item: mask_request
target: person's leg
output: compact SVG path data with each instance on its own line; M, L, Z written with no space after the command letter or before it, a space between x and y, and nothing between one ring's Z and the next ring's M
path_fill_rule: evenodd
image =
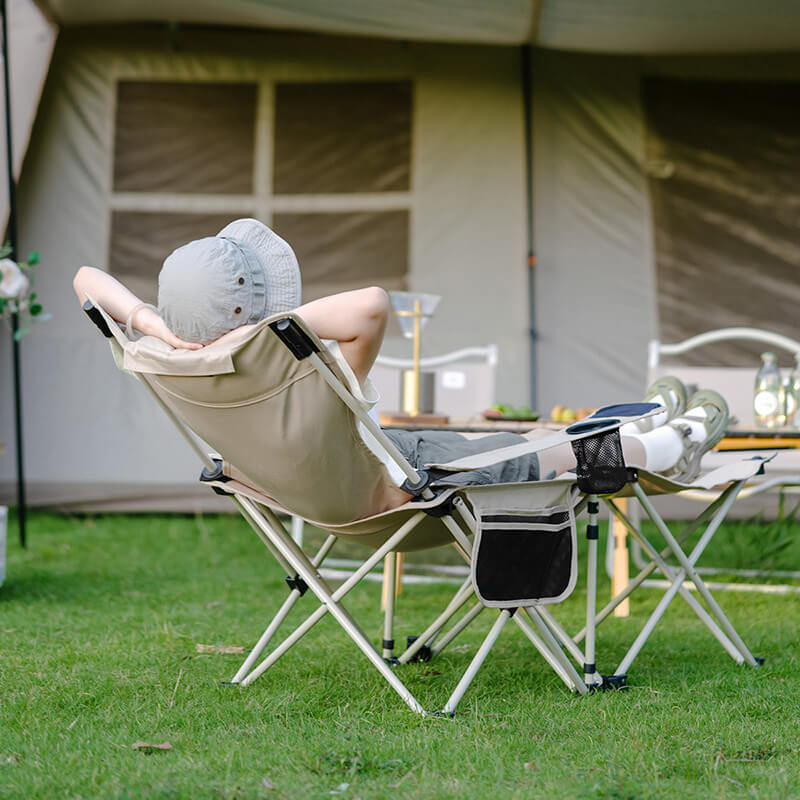
M523 435L500 433L475 439L468 438L456 432L444 431L416 431L386 430L387 434L399 448L408 461L416 468L423 468L430 463L444 463L468 456L518 444L526 439L533 440L549 435L553 432L539 429ZM570 442L537 453L503 462L478 470L453 474L446 481L448 485L467 485L512 482L553 478L576 467L576 459ZM678 430L666 426L647 433L620 436L625 464L661 472L675 465L683 453L683 438Z
M665 474L677 480L689 482L699 470L700 457L721 439L727 425L728 413L724 399L716 393L706 390L695 394L685 412L661 427L645 433L629 433L621 435L621 445L625 464ZM386 430L387 434L413 466L421 468L430 463L446 463L466 456L489 451L550 435L552 431L536 430L523 435L499 433L473 440L455 432ZM570 442L478 470L454 474L439 482L445 485L469 485L549 479L575 468L576 459Z
M577 464L571 443L566 443L538 453L540 469L540 473L545 479L549 476L556 476L575 468ZM621 445L625 462L629 466L647 468L647 451L641 440L644 435L633 435L631 436L621 436ZM672 462L673 465L677 459L677 455Z
M385 430L385 432L413 467L424 470L428 464L444 464L461 458L517 445L526 441L522 435L508 432L502 432L474 438L452 431L435 430L421 431ZM500 462L478 470L452 473L437 481L440 485L454 486L477 485L538 480L541 474L537 454L532 453L521 457Z
M719 394L710 390L704 390L695 394L690 400L684 412L660 427L645 433L636 433L630 424L622 427L621 445L625 462L628 466L638 467L663 474L682 482L690 482L698 473L702 456L716 445L724 435L729 416L726 402ZM576 467L576 462L571 444L567 443L538 453L541 476L558 475Z

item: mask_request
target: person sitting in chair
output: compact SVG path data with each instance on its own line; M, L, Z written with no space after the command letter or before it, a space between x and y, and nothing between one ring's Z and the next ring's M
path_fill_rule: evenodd
M252 326L271 315L292 311L322 340L328 340L329 349L347 378L352 393L367 410L379 400L368 376L381 347L391 308L386 291L374 286L340 293L302 304L299 264L291 247L263 223L253 219L237 219L215 235L193 241L176 249L165 260L158 277L158 308L145 303L105 271L87 266L80 267L72 284L82 305L90 295L110 316L145 335L157 337L173 347L193 350L238 339ZM675 378L667 377L654 382L644 399L664 405L664 411L621 427L621 442L626 465L642 467L688 484L697 476L702 455L715 446L724 434L729 418L726 401L716 392L703 390L687 400L685 386ZM389 430L385 432L415 469L513 445L546 433L534 430L524 436L506 432L474 438L452 431L415 431ZM461 485L531 481L558 475L576 467L575 456L569 443L484 468L448 476L448 485ZM394 483L378 500L370 513L379 513L406 503L412 496L399 488L406 477L364 430L365 443L384 462Z

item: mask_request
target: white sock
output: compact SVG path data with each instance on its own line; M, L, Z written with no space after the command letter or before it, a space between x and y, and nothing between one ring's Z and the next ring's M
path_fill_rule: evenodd
M662 426L646 433L630 434L639 441L645 450L645 463L641 466L653 472L662 472L674 466L683 453L682 435L671 426Z
M675 466L683 452L683 434L673 425L664 425L646 433L634 432L626 432L627 436L637 439L645 450L645 464L639 465L653 472L663 472ZM707 435L703 421L707 415L702 406L691 410L672 421L687 425L690 429L689 438L697 442L705 441Z

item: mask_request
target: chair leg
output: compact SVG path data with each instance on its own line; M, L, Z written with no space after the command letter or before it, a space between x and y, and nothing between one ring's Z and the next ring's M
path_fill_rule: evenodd
M634 491L644 499L643 506L651 517L689 579L693 582L722 629L732 641L745 661L752 666L759 666L757 662L694 568L695 563L702 553L726 515L736 496L743 485L743 481L727 490L731 493L712 519L704 533L689 556L685 554L640 487L634 485Z
M238 684L243 681L263 651L267 646L301 595L299 589L293 589L285 601L234 676L231 680L231 684Z
M588 688L563 653L544 623L527 608L525 610L539 630L539 636L533 629L530 623L521 616L518 609L503 609L481 645L442 711L443 714L453 715L459 702L471 684L509 619L513 618L524 634L528 638L557 674L571 690L584 694L588 693ZM485 607L479 604L476 608L480 611Z
M624 674L643 645L658 620L677 591L714 636L737 663L742 663L743 659L742 655L697 600L682 583L686 576L683 570L676 571L665 562L663 557L639 531L631 527L629 530L634 538L652 559L652 570L647 571L648 575L657 567L672 584L668 591L670 600L662 607L660 603L646 623L647 635L643 630L616 671L616 675ZM641 583L637 575L636 587ZM616 510L612 509L616 515ZM623 514L621 519L625 519Z
M737 663L746 662L757 667L757 662L694 569L695 564L728 512L743 484L739 482L731 486L677 538L670 531L640 486L633 484L634 492L645 510L667 543L665 551L659 553L630 522L611 500L608 504L612 512L628 529L645 550L652 560L634 582L637 586L657 567L671 583L615 672L623 675L629 668L675 595L680 593L698 617ZM705 531L688 557L681 547L682 542L703 523L707 523ZM687 577L693 582L710 610L710 615L682 584ZM663 559L668 554L674 555L679 565L678 569L669 566Z
M242 685L248 685L272 664L326 613L331 614L378 671L410 708L417 713L424 713L423 708L376 651L350 614L339 603L342 597L372 569L374 565L388 553L397 548L400 543L424 518L424 512L420 512L412 517L347 580L332 594L316 573L316 569L288 535L273 513L266 507L259 508L247 498L238 495L236 498L252 525L261 531L284 561L292 567L321 602L322 606L288 637L257 667L242 681Z
M471 578L467 578L444 611L414 643L400 656L399 663L407 663L425 647L430 648L431 656L437 654L480 613L480 608L471 610L445 635L439 641L439 645L435 648L433 644L448 621L469 598L473 593ZM453 536L455 548L466 562L470 563L471 543L461 527L450 514L442 516L442 521ZM461 497L455 497L452 504L469 531L474 535L477 523Z
M384 559L384 577L382 590L384 602L384 625L382 647L382 655L385 661L392 662L394 645L393 630L393 621L395 605L397 572L397 553L392 551Z
M474 657L442 711L443 714L453 716L458 704L480 668L506 624L511 617L511 612L505 609L500 612L497 620L490 630Z
M678 591L686 592L687 591L682 585L686 577L685 573L682 569L676 574L671 573L673 582L662 597L621 663L616 670L615 675L625 674L642 647ZM695 612L731 656L739 664L744 663L744 657L719 628L715 622L699 604Z
M431 646L435 638L454 615L469 599L473 593L471 582L471 578L467 578L445 609L429 626L399 657L399 663L405 664L412 660L426 646Z
M630 596L658 567L654 555L652 560L646 564L641 559L636 561L641 570L634 579L597 614L595 618L596 626L604 621L616 608L619 604ZM612 499L604 497L604 501L612 512L633 536L637 551L641 552L640 532L636 525L622 512ZM707 522L712 513L720 504L721 499L705 510L681 532L677 539L681 544L695 532L699 527ZM575 643L580 643L586 636L586 626L573 637ZM671 548L667 547L659 553L662 560L669 555Z
M485 607L482 603L478 602L445 634L436 643L431 646L431 657L437 656L483 611Z
M513 616L514 620L526 636L556 673L571 690L581 694L586 694L589 690L565 655L550 631L539 616L533 613L529 607L524 609L528 617L538 630L538 636L528 621L519 612Z
M293 539L298 546L302 547L304 538L304 521L301 517L293 516L291 518L291 534Z
M299 589L294 588L247 657L231 681L234 684L239 684L245 677L288 615L298 599L303 595ZM314 567L319 567L329 553L336 541L336 536L330 535L325 541L311 561ZM292 537L295 541L294 521L300 518L293 518Z
M584 661L584 654L577 645L577 640L573 640L566 631L555 618L546 606L537 606L532 609L548 626L555 636L568 651L574 660L582 666Z
M597 576L597 553L599 533L598 517L599 513L599 502L597 496L591 493L588 497L588 522L586 527L587 549L587 580L586 633L585 654L583 667L584 675L584 683L588 686L599 685L603 682L596 668L595 639L596 586Z

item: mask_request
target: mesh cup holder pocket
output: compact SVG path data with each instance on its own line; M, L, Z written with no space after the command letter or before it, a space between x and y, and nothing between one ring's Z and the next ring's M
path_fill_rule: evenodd
M577 462L577 485L582 492L593 494L612 494L621 490L625 484L634 478L634 473L626 467L622 452L619 429L615 429L592 436L574 440L571 443Z
M567 597L574 587L577 575L575 520L572 506L565 504L527 510L511 510L500 508L482 508L477 518L478 528L473 550L472 579L477 595L485 606L506 608L559 602Z

